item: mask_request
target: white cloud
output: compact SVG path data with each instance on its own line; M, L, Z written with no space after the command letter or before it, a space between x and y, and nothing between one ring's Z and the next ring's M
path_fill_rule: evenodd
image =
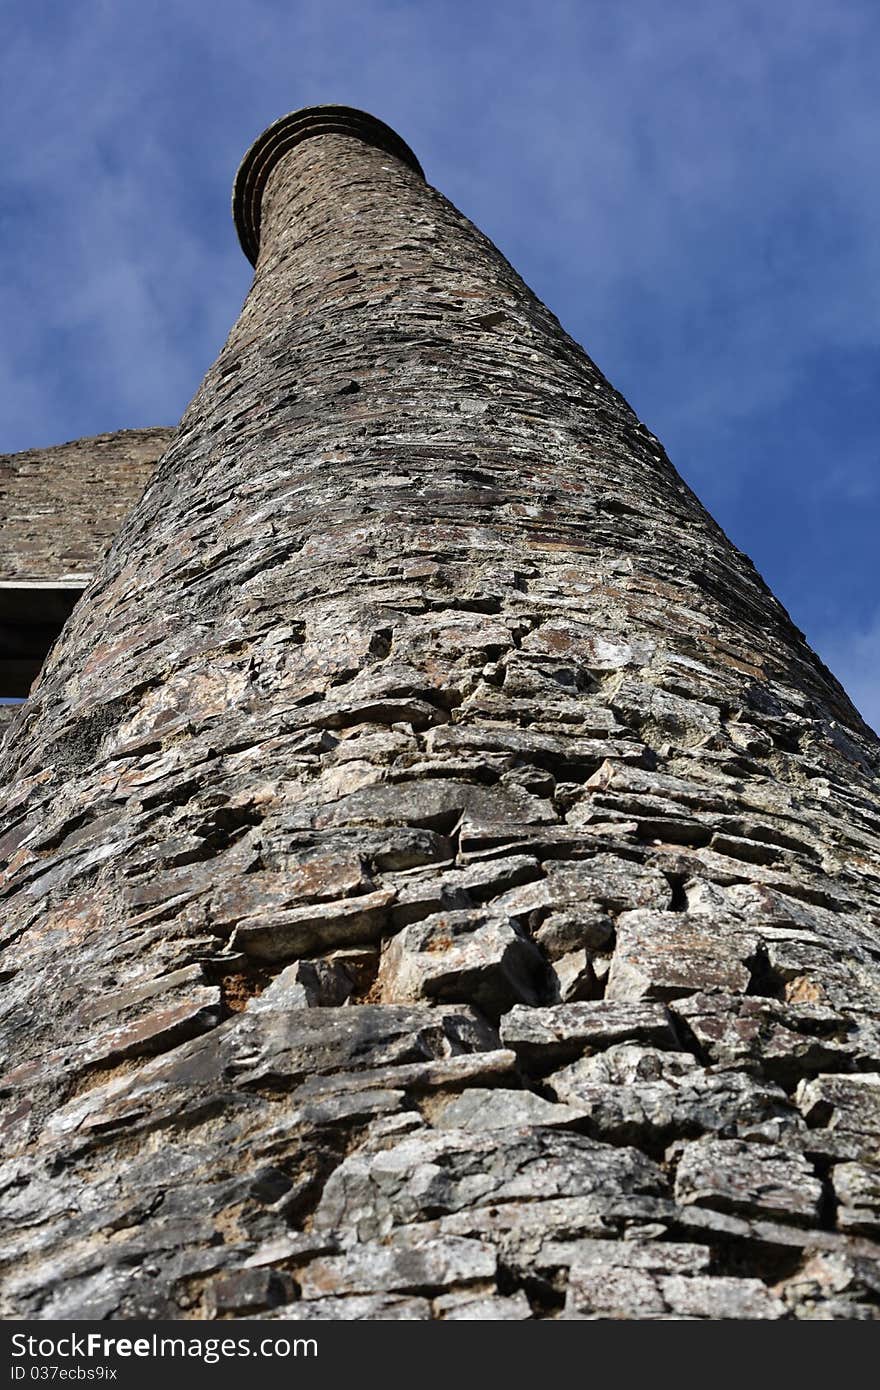
M873 144L877 102L871 39L878 37L875 6L818 0L798 5L637 0L620 7L580 0L492 0L465 10L457 0L427 6L396 0L256 0L244 7L229 0L185 0L174 7L87 0L55 11L54 26L31 10L0 60L6 103L0 117L10 158L11 234L50 228L65 240L39 249L55 262L33 294L31 333L86 332L88 353L108 359L96 398L114 414L177 410L207 365L246 281L227 217L228 185L242 151L268 120L301 103L335 99L366 106L395 124L419 152L431 177L485 227L624 390L672 431L736 424L794 389L804 356L880 340L880 201ZM71 324L61 308L77 296L80 318ZM817 261L827 248L826 272L817 284ZM52 371L52 343L40 347ZM120 313L113 294L125 280Z

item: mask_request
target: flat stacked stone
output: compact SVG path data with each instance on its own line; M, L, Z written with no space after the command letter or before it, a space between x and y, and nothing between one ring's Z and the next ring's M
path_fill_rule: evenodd
M56 582L88 582L101 555L141 495L158 459L175 434L172 428L154 427L88 437L52 447L0 456L0 583Z
M0 742L17 711L14 702L26 697L50 649L95 570L100 557L140 497L161 453L174 437L174 429L159 427L100 435L46 448L0 456Z
M372 1319L873 1319L880 1303L880 745L778 603L676 474L659 443L489 242L423 179L413 156L359 112L330 130L321 109L290 117L299 138L256 142L241 177L260 171L260 215L239 230L258 258L252 293L149 487L77 608L8 741L3 769L4 1312L17 1317ZM254 209L249 183L235 205Z

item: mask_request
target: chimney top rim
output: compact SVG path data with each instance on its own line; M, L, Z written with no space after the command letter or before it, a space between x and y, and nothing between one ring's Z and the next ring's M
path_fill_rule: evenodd
M232 200L233 219L241 246L250 263L256 265L260 241L261 198L270 174L281 158L302 141L322 134L340 134L356 138L399 159L424 179L424 172L416 156L403 139L387 124L366 112L347 106L329 104L306 107L290 112L270 124L252 144L241 161L234 182Z

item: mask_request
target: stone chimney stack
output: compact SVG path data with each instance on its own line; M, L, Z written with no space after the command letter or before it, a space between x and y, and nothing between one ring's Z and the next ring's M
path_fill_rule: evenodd
M414 154L385 124L345 107L315 107L277 121L248 152L235 183L234 223L256 275L244 308L144 494L70 618L4 748L0 821L1 1124L6 1202L2 1313L16 1318L218 1318L282 1309L285 1318L872 1318L880 1289L880 745L779 604L675 472L658 441L486 238L426 182Z

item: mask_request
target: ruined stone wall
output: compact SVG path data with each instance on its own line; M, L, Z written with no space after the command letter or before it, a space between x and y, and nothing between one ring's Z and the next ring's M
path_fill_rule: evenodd
M4 735L15 708L3 701L25 697L109 542L139 498L157 460L174 435L172 428L154 428L101 435L48 448L0 456L0 740Z
M159 427L94 436L40 450L31 450L0 456L0 582L90 579L97 561L140 496L156 462L173 437L174 429Z
M674 472L659 443L486 239L408 164L377 144L333 132L310 137L277 160L264 183L257 276L242 313L157 473L74 615L9 739L3 767L2 942L4 1309L15 1316L116 1318L269 1314L285 1318L875 1318L880 1290L880 812L878 743L757 575Z

